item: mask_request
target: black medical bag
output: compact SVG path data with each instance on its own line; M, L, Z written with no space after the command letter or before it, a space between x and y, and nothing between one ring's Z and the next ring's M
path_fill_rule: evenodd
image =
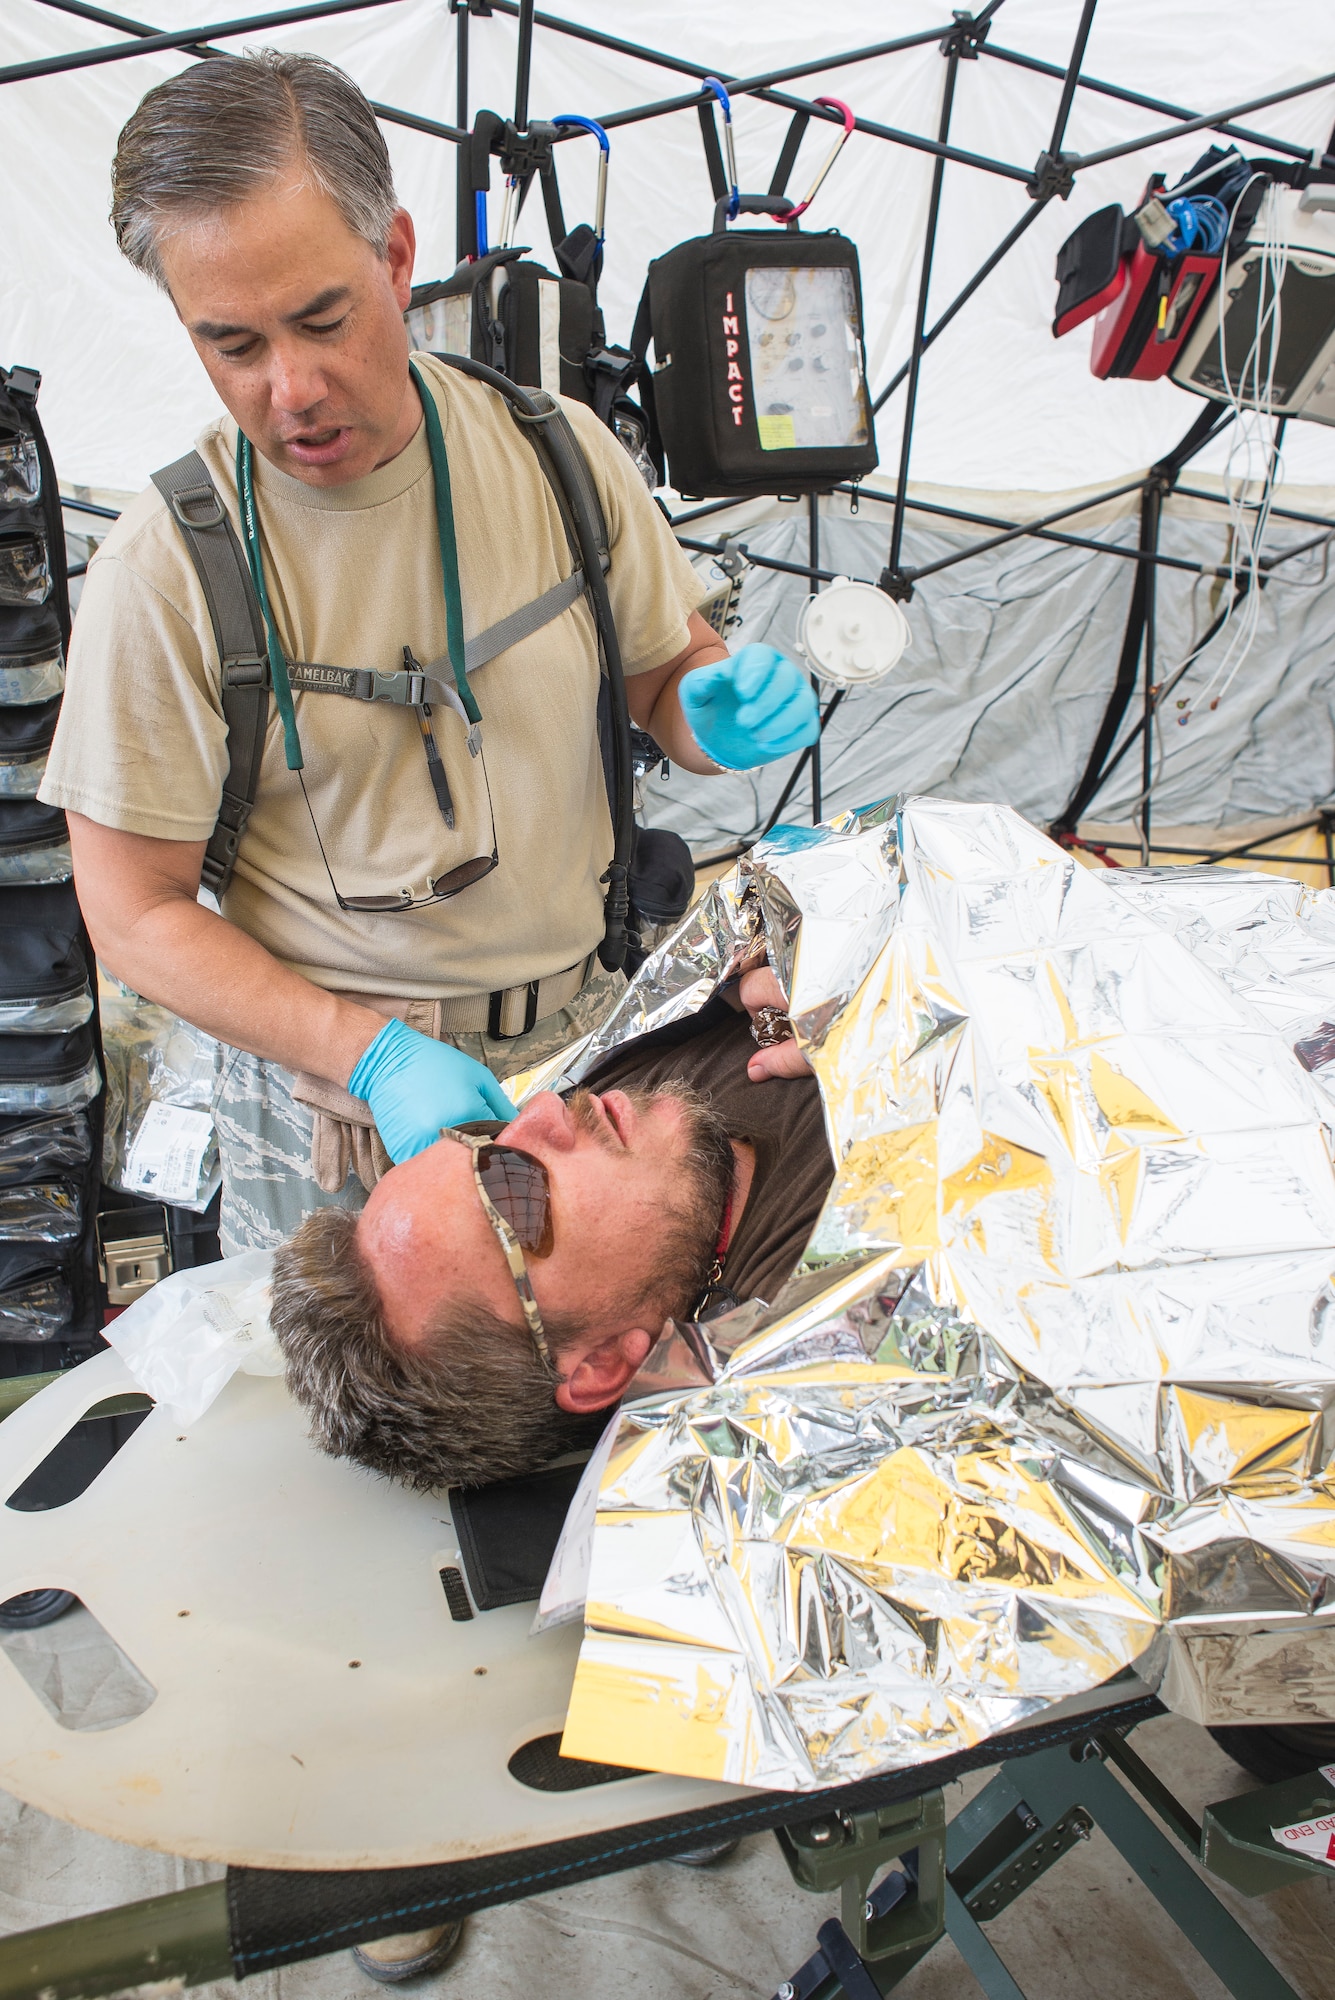
M651 336L656 356L652 376L642 369L640 394L655 427L650 439L677 490L691 498L821 491L874 470L878 458L866 379L859 263L855 245L838 231L804 235L797 227L729 230L725 196L718 201L712 234L685 241L651 263L631 345L642 361ZM793 204L782 196L741 196L738 212L784 217Z
M596 397L587 367L590 356L606 345L602 317L588 284L558 274L530 259L522 246L494 250L461 265L449 279L413 287L407 320L414 346L423 351L456 353L481 361L522 385L541 387L593 406Z
M65 814L36 798L59 711L70 616L63 518L56 474L37 410L38 372L20 367L0 371L0 1375L39 1372L83 1358L97 1344L101 1320L92 1231L102 1142L93 955L74 894Z
M637 364L629 350L609 344L597 294L603 255L602 240L587 223L567 230L552 156L557 127L537 120L522 134L492 111L478 112L462 162L468 170L460 219L461 261L450 278L414 286L406 318L414 346L422 351L463 355L497 370L513 382L569 397L593 407L601 420L616 428L616 408L636 378ZM533 180L539 180L557 271L531 259L525 246L486 247L478 241L476 215L465 206L489 190L492 157L497 155L511 183L515 222ZM644 425L637 405L629 410Z

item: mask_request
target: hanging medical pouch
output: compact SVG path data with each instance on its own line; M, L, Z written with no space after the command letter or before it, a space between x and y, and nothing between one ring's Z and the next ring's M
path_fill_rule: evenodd
M0 797L35 798L46 764L60 706L59 696L52 700L32 706L0 706Z
M1213 288L1220 268L1221 257L1191 253L1168 259L1151 253L1138 238L1125 269L1125 280L1119 295L1099 312L1092 335L1090 369L1099 378L1159 379L1168 372Z
M53 1253L42 1245L4 1245L0 1245L0 1342L36 1343L56 1339L68 1324L75 1310L71 1288L59 1269L53 1267Z
M1062 245L1056 259L1056 275L1059 288L1052 331L1059 338L1094 317L1119 297L1127 281L1126 261L1134 244L1127 237L1128 227L1134 240L1138 233L1119 205L1109 205L1086 218Z
M28 799L0 796L0 887L19 883L56 884L72 879L72 862L64 811Z
M90 1023L60 1034L0 1036L0 1115L49 1115L79 1110L91 1102L99 1092L101 1080Z
M76 914L66 922L12 921L12 897L0 901L0 1036L62 1033L81 1026L91 1018L93 1001Z
M417 350L462 355L497 369L515 382L591 404L595 399L586 368L587 359L603 345L602 319L588 287L525 258L522 248L495 250L462 267L448 280L414 287L406 319L412 344Z
M836 231L810 236L793 229L727 230L724 202L719 203L713 234L684 242L650 264L645 299L656 359L652 380L658 438L673 485L690 498L823 490L872 471L878 459L866 380L859 264L855 245ZM746 196L740 206L751 213L773 210L771 198ZM646 339L644 304L632 344L640 352Z
M88 1116L83 1110L42 1118L0 1117L0 1190L27 1183L58 1178L78 1178L92 1157L92 1136Z

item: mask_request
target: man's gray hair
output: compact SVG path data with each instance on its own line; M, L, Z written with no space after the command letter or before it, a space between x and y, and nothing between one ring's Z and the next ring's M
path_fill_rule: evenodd
M154 88L145 96L121 132L113 167L111 222L126 259L166 290L158 248L165 233L264 193L294 158L312 185L335 201L350 229L384 256L397 201L387 147L369 100L342 70L315 55L260 49L242 55L208 58Z
M356 1240L356 1215L328 1207L309 1215L275 1257L271 1323L283 1354L288 1388L310 1414L312 1438L321 1449L423 1492L451 1485L474 1485L527 1472L583 1439L589 1423L560 1410L552 1396L559 1375L540 1358L525 1328L513 1326L475 1302L448 1309L419 1345L402 1346L389 1335L374 1275ZM547 1318L548 1336L557 1355L579 1329Z

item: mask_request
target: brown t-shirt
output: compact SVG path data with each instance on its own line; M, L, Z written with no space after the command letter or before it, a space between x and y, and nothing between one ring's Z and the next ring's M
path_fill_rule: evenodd
M584 1080L590 1088L658 1088L680 1078L708 1097L732 1138L749 1141L755 1149L755 1175L725 1258L722 1281L740 1303L755 1297L771 1302L802 1256L835 1172L815 1077L752 1082L745 1067L755 1050L748 1019L719 1002L693 1021L617 1050Z

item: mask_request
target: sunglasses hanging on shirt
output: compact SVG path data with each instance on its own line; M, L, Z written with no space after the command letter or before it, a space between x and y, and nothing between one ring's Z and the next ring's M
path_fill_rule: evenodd
M410 363L410 373L422 403L433 475L436 520L446 618L448 657L455 685L445 691L467 725L466 743L471 757L480 759L491 824L490 849L430 880L428 894L416 895L408 888L371 896L346 897L337 885L307 791L293 698L308 680L327 690L330 675L347 671L288 661L279 640L264 575L254 484L252 446L244 434L238 434L236 474L244 541L249 570L264 621L272 689L283 727L287 767L298 776L326 873L339 908L347 912L390 913L448 900L495 870L499 864L493 802L482 747L482 718L466 675L462 604L449 468L438 411L416 368ZM407 704L415 709L434 797L447 829L454 830L456 810L433 727L431 702L422 699ZM426 676L409 646L403 647L404 677L425 692Z

